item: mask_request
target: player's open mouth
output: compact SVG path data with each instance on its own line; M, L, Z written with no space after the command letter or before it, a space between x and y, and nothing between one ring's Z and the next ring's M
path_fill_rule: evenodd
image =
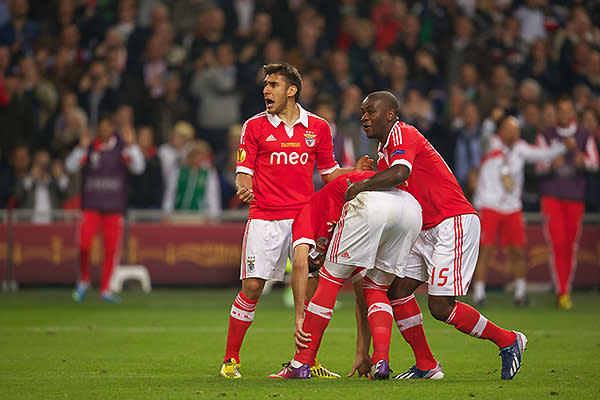
M274 100L270 99L265 99L265 103L267 108L269 108L274 105Z
M371 125L363 125L363 129L366 133L371 127Z

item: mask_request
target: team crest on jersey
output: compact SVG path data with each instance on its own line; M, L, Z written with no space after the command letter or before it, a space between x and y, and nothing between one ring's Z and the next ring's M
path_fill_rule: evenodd
M305 134L304 133L306 145L313 148L316 142L316 136L317 136L313 131L307 130Z
M246 153L244 149L239 149L237 155L237 162L241 163L242 162L246 159Z
M248 256L247 259L247 267L249 272L253 272L255 268L255 257L253 256Z

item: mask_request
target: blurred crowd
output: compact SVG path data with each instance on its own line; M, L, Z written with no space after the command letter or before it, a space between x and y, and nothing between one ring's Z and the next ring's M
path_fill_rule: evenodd
M286 61L297 66L304 77L299 104L330 121L337 161L344 166L353 165L357 156L367 154L376 159L375 144L365 139L360 122L360 104L365 95L374 90L390 90L401 102L402 120L416 126L444 157L467 194L473 193L478 165L499 120L509 113L520 120L522 138L531 143L542 129L556 125L556 99L567 96L574 101L577 121L600 143L600 2L581 0L371 0L0 0L0 208L12 207L42 209L74 208L78 206L78 176L65 174L64 160L74 147L94 136L96 126L102 114L112 112L117 133L133 132L146 160L145 172L130 179L130 209L197 210L213 213L242 206L234 195L235 158L242 122L263 109L263 64ZM527 172L523 198L525 211L539 211L539 197L534 169ZM600 177L597 173L588 175L586 210L600 212Z

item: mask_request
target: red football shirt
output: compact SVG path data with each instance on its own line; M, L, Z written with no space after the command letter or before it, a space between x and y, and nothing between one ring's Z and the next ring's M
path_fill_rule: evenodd
M314 192L312 177L315 162L321 175L329 174L339 167L334 158L331 132L327 121L300 108L300 117L292 127L287 127L279 117L263 112L247 120L243 127L239 145L236 172L253 175L253 191L256 198L251 202L249 218L271 220L290 219L294 217Z
M411 172L406 182L398 186L412 194L421 205L423 218L423 229L429 229L437 225L445 219L464 214L476 214L475 210L466 198L455 177L443 159L420 132L415 127L399 121L392 127L385 146L379 146L378 153L378 170L381 171L394 165L401 164L407 166Z
M356 182L373 176L376 173L372 171L356 171L338 177L326 185L312 196L309 201L296 216L292 225L293 246L304 243L314 246L322 253L326 253L327 248L333 232L333 224L338 223L344 203L344 194L348 186L346 180L348 179L352 182Z

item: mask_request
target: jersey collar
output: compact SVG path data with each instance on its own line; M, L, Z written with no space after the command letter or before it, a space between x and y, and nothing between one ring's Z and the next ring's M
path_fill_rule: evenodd
M300 113L298 118L292 125L293 128L297 123L301 123L304 127L308 128L308 115L307 111L302 108L298 103L297 106ZM276 128L284 121L280 118L275 114L271 114L267 112L266 114L267 118L272 125Z
M378 153L382 151L382 149L388 146L391 135L392 132L397 125L401 122L397 121L391 128L388 134L386 142L382 147L381 142L378 145L378 150L377 148Z

